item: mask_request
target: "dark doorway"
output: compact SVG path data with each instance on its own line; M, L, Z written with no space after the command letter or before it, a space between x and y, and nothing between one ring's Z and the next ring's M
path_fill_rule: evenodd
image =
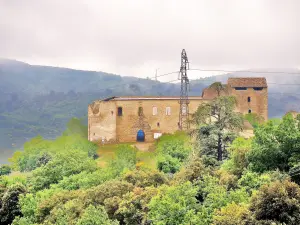
M137 133L137 141L140 142L144 142L145 140L145 134L143 130L139 130Z

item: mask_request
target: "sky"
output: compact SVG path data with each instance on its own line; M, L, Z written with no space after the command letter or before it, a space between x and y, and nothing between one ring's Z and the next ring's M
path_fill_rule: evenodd
M158 75L179 70L180 66L180 58L182 49L186 50L190 64L190 68L236 70L258 68L300 68L300 0L294 0L147 0L25 0L0 0L0 57L4 58L15 59L33 64L66 67L77 69L103 71L121 75L143 77L153 77L158 67ZM191 78L211 75L212 72L188 71ZM163 77L160 79L172 79Z

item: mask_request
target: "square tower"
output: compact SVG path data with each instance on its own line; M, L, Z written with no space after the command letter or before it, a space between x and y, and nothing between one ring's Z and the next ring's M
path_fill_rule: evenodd
M228 78L228 82L227 82L230 95L235 96L237 100L237 111L238 111L244 114L251 113L255 113L258 115L263 117L265 121L268 119L268 88L266 78L262 77L244 77L242 78Z

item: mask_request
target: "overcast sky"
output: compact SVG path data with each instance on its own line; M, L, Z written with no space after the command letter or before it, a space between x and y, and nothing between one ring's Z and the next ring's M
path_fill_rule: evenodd
M180 64L180 55L182 48L186 48L191 68L212 69L226 69L230 70L256 68L300 68L300 0L186 0L182 1L172 0L47 0L0 0L0 57L15 59L34 64L50 65L88 70L97 70L124 75L130 75L142 77L155 76L155 69L160 68L158 74L179 70ZM196 73L201 76L207 75Z

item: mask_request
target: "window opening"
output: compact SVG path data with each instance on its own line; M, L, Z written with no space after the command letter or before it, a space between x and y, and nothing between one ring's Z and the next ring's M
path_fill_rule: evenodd
M118 107L118 116L122 116L123 114L122 107Z

